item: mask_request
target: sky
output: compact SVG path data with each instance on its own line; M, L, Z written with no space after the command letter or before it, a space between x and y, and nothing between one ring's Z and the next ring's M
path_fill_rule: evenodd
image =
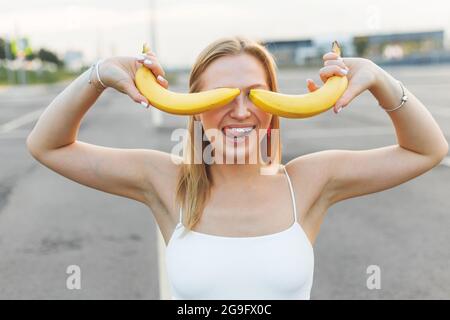
M66 50L80 50L84 53L86 62L115 55L134 55L140 52L143 41L151 41L151 17L153 12L155 26L156 44L154 48L163 67L190 67L201 50L209 43L220 37L234 35L241 35L260 40L303 39L307 38L330 39L344 39L354 35L414 31L445 30L447 45L450 41L450 3L443 0L412 1L400 0L342 0L338 1L322 0L297 1L291 0L229 0L225 1L203 0L153 0L153 10L151 10L151 0L120 1L116 0L18 0L12 1L0 0L0 37L12 37L19 35L29 37L33 49L44 47L58 53L61 57Z

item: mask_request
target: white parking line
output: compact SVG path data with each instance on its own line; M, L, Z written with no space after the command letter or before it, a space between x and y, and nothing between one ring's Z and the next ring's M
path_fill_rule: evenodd
M330 138L334 137L357 136L363 136L386 135L390 135L395 134L395 129L391 126L373 126L371 127L362 127L350 128L346 127L342 128L324 129L323 128L317 129L310 129L300 130L296 132L294 131L289 131L286 133L281 132L281 138L293 139L308 138Z
M393 135L395 134L395 130L393 126L373 126L371 127L348 128L318 129L313 129L297 131L289 131L285 133L282 133L282 138L293 139L328 138L345 137L360 136ZM26 137L27 133L23 130L18 132L10 132L22 126L37 120L45 109L46 108L42 108L28 113L1 125L0 126L0 134L11 133L10 135L0 136L1 139L14 139ZM439 107L437 113L436 110L434 112L442 116L450 116L450 108ZM450 168L450 158L446 157L440 164ZM162 241L162 247L165 249L164 241Z
M159 284L160 300L171 300L171 296L170 287L168 282L167 271L165 262L166 248L165 242L161 233L158 227L156 228L157 236L158 261L159 275Z
M0 134L9 132L22 126L35 121L36 120L37 120L44 110L46 108L42 108L25 114L8 122L1 125L0 126Z
M441 161L440 165L447 166L445 167L450 167L450 157L446 156L448 157L446 157Z
M0 140L15 139L26 139L30 132L30 130L15 130L2 134L0 134Z

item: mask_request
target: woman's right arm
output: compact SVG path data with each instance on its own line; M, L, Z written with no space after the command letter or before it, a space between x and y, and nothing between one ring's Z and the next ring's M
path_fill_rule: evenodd
M155 182L161 181L161 176L168 177L174 174L174 165L169 154L155 150L139 149L123 149L98 146L76 140L82 118L100 96L93 85L88 84L89 69L75 80L53 100L43 113L27 139L27 148L34 158L50 169L64 176L81 184L106 192L137 200L148 205L155 201L159 201L158 188L155 188ZM133 83L134 73L139 66L139 62L132 62L129 68L112 70L109 74L106 65L101 69L102 81L107 85L129 95L135 102L139 100L149 102L139 94ZM164 73L154 58L154 63L151 69L156 75ZM162 83L166 88L168 83ZM118 76L119 72L126 71Z

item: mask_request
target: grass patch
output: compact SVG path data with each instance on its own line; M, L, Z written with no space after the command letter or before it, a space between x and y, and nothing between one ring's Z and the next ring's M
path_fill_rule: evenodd
M88 68L84 68L79 72L71 72L65 69L58 69L54 72L46 70L40 71L25 71L26 75L26 84L30 85L37 84L49 84L67 80L72 80L76 78L84 72ZM21 71L15 70L12 71L12 77L13 81L8 81L8 75L7 70L4 66L0 66L0 85L16 85L20 84ZM170 84L176 84L176 74L167 73L166 78Z

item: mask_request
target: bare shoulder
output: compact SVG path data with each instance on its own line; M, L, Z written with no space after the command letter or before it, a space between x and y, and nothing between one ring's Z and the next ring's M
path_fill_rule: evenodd
M285 167L289 174L296 190L296 194L301 193L303 194L305 190L308 190L308 199L306 199L310 205L309 207L311 208L316 205L320 204L321 207L326 210L330 204L326 186L329 182L330 176L330 163L334 156L334 150L326 150L322 151L306 154L293 159L287 163Z
M302 180L306 178L312 179L315 181L309 181L314 183L314 185L319 186L325 186L330 176L330 162L332 162L336 155L336 150L325 150L323 151L315 152L308 154L303 155L293 159L286 164L286 168L290 176L294 180Z

